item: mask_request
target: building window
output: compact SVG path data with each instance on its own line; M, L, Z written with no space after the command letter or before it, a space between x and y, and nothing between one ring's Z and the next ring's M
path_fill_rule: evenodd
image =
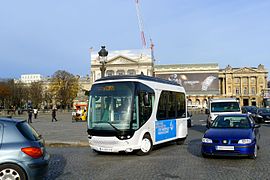
M132 69L129 69L127 72L128 75L135 75L136 73L136 71Z
M235 90L236 94L236 95L240 95L240 91L239 87L236 87L236 92Z
M234 78L234 82L236 83L240 83L240 78Z
M228 92L231 93L231 86L228 87Z
M192 106L192 100L190 99L188 99L187 105L190 106Z
M253 77L250 79L251 83L251 84L255 84L255 78Z
M247 87L244 87L243 93L245 94L243 95L248 95Z
M200 105L200 100L198 99L196 99L196 106L199 107Z
M106 72L107 76L113 76L114 75L114 71L113 70L109 70Z
M246 78L241 79L243 80L243 84L247 84L247 78Z
M117 70L116 74L119 75L125 75L125 71L123 70Z
M251 94L254 95L255 95L255 87L252 87L251 90Z
M207 106L207 99L204 99L203 103L203 107L206 108Z

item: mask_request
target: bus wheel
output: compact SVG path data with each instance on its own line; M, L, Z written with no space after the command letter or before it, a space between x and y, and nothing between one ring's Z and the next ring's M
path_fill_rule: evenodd
M185 138L180 138L176 140L176 144L179 145L180 145L184 144L185 140Z
M153 144L151 138L149 134L145 134L143 138L141 143L141 147L139 151L138 150L137 155L141 155L140 156L149 154L152 150L153 146Z

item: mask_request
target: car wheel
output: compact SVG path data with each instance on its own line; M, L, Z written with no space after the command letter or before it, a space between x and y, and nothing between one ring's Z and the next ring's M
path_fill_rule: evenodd
M251 156L252 159L256 159L257 155L257 153L258 149L257 144L255 144L253 154Z
M202 152L202 157L204 158L208 158L210 156Z
M5 164L0 166L0 179L15 179L26 180L26 175L24 171L18 166L14 164Z
M143 138L141 143L141 147L139 151L138 150L137 155L141 155L140 156L149 154L152 150L153 146L153 144L151 138L149 134L145 134Z
M187 126L190 127L191 127L191 121L187 121Z

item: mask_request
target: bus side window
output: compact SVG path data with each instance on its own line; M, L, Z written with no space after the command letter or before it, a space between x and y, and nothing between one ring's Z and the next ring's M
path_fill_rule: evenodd
M142 126L150 117L152 113L154 98L155 98L154 93L154 91L150 88L149 87L142 84L139 84L138 94L139 96L139 118L140 126ZM149 100L146 100L146 93L148 98L147 99ZM149 102L146 102L147 101Z
M177 118L183 118L187 115L185 113L186 111L186 105L185 94L183 93L176 93L176 97L177 111Z
M157 119L159 120L166 119L167 115L166 117L166 113L167 107L166 109L167 103L167 93L164 91L163 90L160 96L158 105L157 114Z

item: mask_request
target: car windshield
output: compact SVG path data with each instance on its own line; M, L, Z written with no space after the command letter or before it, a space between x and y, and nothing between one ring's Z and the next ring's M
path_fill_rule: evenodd
M250 120L245 116L218 116L214 121L211 126L211 128L241 128L245 129L246 128L250 128L251 126Z
M240 110L239 103L237 102L215 102L211 103L211 111L214 112L239 112Z
M270 113L270 109L268 108L262 108L264 109L259 109L258 112L261 113Z
M257 108L255 107L245 107L247 112L254 113L258 112L257 111Z

